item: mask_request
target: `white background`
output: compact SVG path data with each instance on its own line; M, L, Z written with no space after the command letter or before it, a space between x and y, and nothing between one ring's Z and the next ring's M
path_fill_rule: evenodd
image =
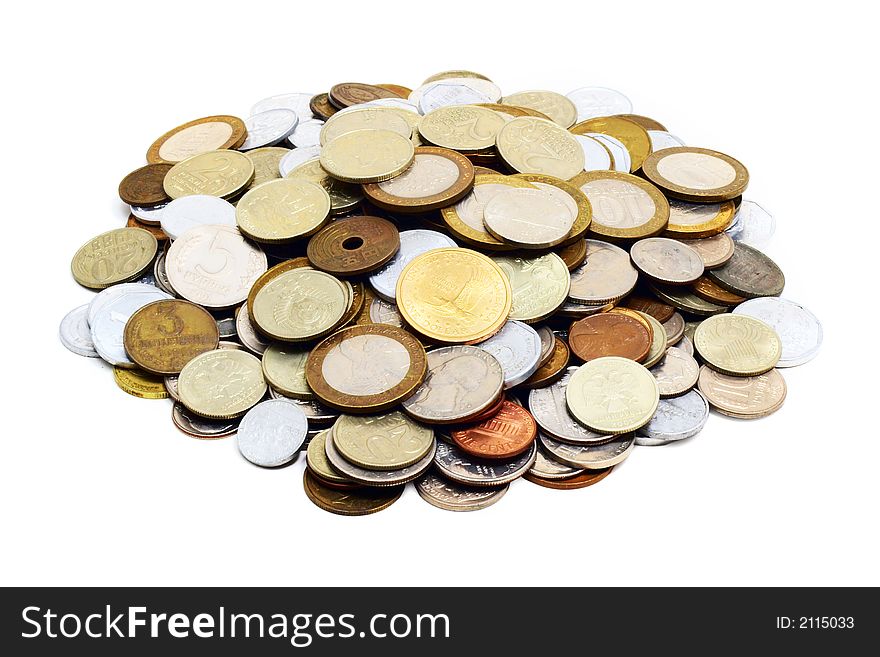
M3 584L216 585L508 585L512 584L649 585L878 585L877 511L880 452L877 425L877 134L875 22L852 2L777 8L777 3L543 2L264 2L117 2L105 13L74 3L19 3L7 17L4 41L3 258L4 448L0 454L0 580ZM825 345L817 360L784 372L789 396L782 410L765 420L740 422L713 415L703 433L682 445L640 449L595 487L571 492L548 490L520 480L496 507L473 514L446 513L423 502L411 487L394 507L374 516L344 519L313 507L302 490L304 459L278 472L259 469L240 458L233 438L209 443L188 438L171 425L169 401L141 401L118 390L108 367L65 351L56 335L64 313L93 297L70 278L69 260L81 243L98 233L124 224L127 214L115 191L122 176L142 164L146 149L157 136L184 121L210 114L246 114L264 96L287 92L322 92L338 81L392 82L414 87L433 72L460 67L484 72L508 93L541 87L564 93L586 84L614 87L632 98L636 112L658 119L689 144L726 151L749 166L752 183L746 195L774 212L779 228L767 251L787 273L785 296L807 305L824 323Z

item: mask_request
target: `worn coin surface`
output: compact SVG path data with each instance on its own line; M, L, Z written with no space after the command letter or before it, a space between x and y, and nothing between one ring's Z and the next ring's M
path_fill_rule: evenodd
M673 346L680 341L684 334L685 326L684 318L678 312L674 312L667 321L661 322L667 337L667 347Z
M113 371L114 375L114 379L118 386L126 393L142 399L165 399L169 397L164 385L162 377L156 376L139 370L131 369L126 369L116 366Z
M657 380L661 398L675 397L683 394L690 390L696 385L700 367L694 358L683 350L673 347L669 347L661 361L650 370Z
M725 306L736 306L747 300L745 298L729 291L721 287L707 276L702 276L690 286L694 294L703 299L712 303Z
M600 313L575 321L569 329L569 345L573 353L584 362L606 356L618 356L640 362L648 355L652 342L652 331L644 323L625 314Z
M571 272L569 299L575 302L590 305L602 305L617 301L631 292L638 281L638 272L633 266L628 253L619 247L602 241L587 239L587 256L584 265Z
M194 194L204 194L228 199L236 196L250 184L255 174L254 164L245 154L230 150L215 150L192 156L174 165L164 178L163 185L166 194L172 199Z
M274 108L255 114L246 119L247 136L245 140L238 148L243 151L248 151L277 144L282 141L294 131L298 122L298 116L293 110L282 108Z
M673 346L682 350L692 356L694 355L694 349L693 344L691 340L687 335L683 335L681 339Z
M236 211L235 206L224 199L212 195L195 194L176 199L167 204L159 222L163 231L174 241L190 229L199 226L211 224L221 224L235 227L236 223L235 215Z
M198 154L209 151L238 148L244 141L248 132L245 123L237 117L226 115L217 115L194 120L179 126L159 137L148 149L146 158L149 163L176 163Z
M296 404L282 399L270 399L256 404L242 418L237 431L237 445L242 456L253 464L263 467L279 467L295 459L305 440L308 428L306 416Z
M790 367L804 364L816 356L821 346L823 338L823 331L821 323L807 308L790 300L777 297L764 297L745 301L733 310L734 314L745 315L760 320L775 330L782 343L782 353L775 367Z
M683 243L673 239L657 237L640 240L633 244L630 250L630 256L635 266L649 278L662 283L672 285L684 285L697 280L703 275L704 269L703 260L696 251Z
M554 253L529 258L525 257L494 256L493 260L504 271L510 282L512 293L512 304L509 318L530 323L539 321L551 315L562 306L568 296L571 278L566 264L560 256Z
M733 256L735 244L731 237L726 233L723 232L709 237L697 239L684 239L680 241L695 250L700 255L706 270L714 269L723 265Z
M176 399L172 409L172 420L176 427L189 436L201 439L217 439L236 433L239 423L238 419L221 419L215 420L201 417L191 412ZM166 389L168 386L168 380L166 376ZM169 395L174 396L169 389Z
M79 284L92 289L102 289L118 283L138 279L150 267L158 249L158 242L155 236L144 229L125 227L105 232L91 239L78 250L71 261L71 271L74 278Z
M533 117L519 117L505 124L497 134L496 145L499 155L510 168L520 173L537 173L550 175L565 180L569 180L584 170L584 151L578 142L571 133L550 121Z
M308 341L324 335L335 328L343 318L351 301L349 290L342 282L329 274L308 268L298 268L286 271L271 279L259 290L254 299L252 320L258 329L274 339L289 342Z
M399 249L385 265L370 275L369 280L374 292L387 301L395 302L396 294L396 285L403 268L418 255L437 248L452 247L456 246L455 242L447 236L437 231L421 229L406 230L399 233Z
M566 129L571 127L576 122L578 115L577 106L568 98L553 91L535 90L519 92L506 96L501 100L502 104L532 109L540 112L550 118L553 122Z
M396 304L377 297L371 300L369 305L368 314L371 323L386 324L402 328L404 327L404 322Z
M388 180L402 173L412 164L415 154L414 146L410 139L392 131L371 129L354 131L342 135L323 147L320 156L321 165L333 176L345 182L358 183L374 183Z
M127 321L141 308L155 301L172 298L168 294L153 286L142 284L128 284L122 289L109 288L94 299L89 309L89 324L93 346L102 359L115 366L122 368L135 368L136 364L129 358L124 345L124 334Z
M396 227L388 220L372 216L354 216L336 220L322 229L310 239L307 248L307 255L310 263L318 269L335 274L346 275L358 275L376 270L393 258L400 246L399 234Z
M396 97L395 93L384 88L369 84L354 82L345 82L334 85L330 90L328 95L330 102L340 109L382 98Z
M329 215L331 204L330 196L321 185L301 178L284 178L270 181L250 190L241 198L236 207L236 221L241 232L256 241L271 243L285 243L314 233L323 225Z
M355 208L363 199L363 194L360 186L335 179L321 166L320 159L316 157L292 169L285 177L305 180L321 186L327 193L330 199L330 213L334 215L343 214Z
M59 336L62 343L68 350L81 356L90 357L100 357L95 350L88 321L88 303L69 311L61 321L59 328Z
M369 470L394 470L407 467L423 459L434 446L434 434L431 429L416 422L400 411L375 416L365 416L341 415L332 429L332 440L335 447L346 461Z
M739 161L727 155L708 149L683 146L664 149L651 154L645 159L642 170L644 176L671 197L687 201L714 203L731 200L743 194L749 180L748 171Z
M782 353L782 343L776 331L764 322L745 315L724 314L710 317L700 323L695 332L694 345L701 358L711 367L725 374L737 376L756 376L774 368Z
M273 344L263 352L262 365L264 376L268 384L286 396L301 399L314 399L314 394L308 386L305 374L306 363L309 354L309 350L299 350L284 344Z
M584 171L571 180L571 184L579 188L586 196L592 206L592 220L589 231L595 235L618 239L639 239L656 235L666 228L669 217L669 203L660 191L646 180L630 174L614 171Z
M510 401L505 400L496 414L478 424L450 432L450 437L461 450L472 456L490 459L509 459L529 449L533 443L537 432L537 425L531 415L521 406Z
M267 386L263 377L260 361L254 356L242 350L220 349L204 353L189 361L180 374L178 380L178 392L181 403L191 411L202 416L215 419L232 418L242 415L261 400L266 392Z
M741 242L736 242L734 253L728 262L721 267L708 271L707 276L721 287L733 293L746 298L751 298L769 296L779 296L784 289L785 279L783 272L770 258L757 249Z
M638 430L635 440L637 445L650 446L657 446L692 437L702 430L709 416L709 405L703 394L696 390L691 390L685 394L669 399L661 399L656 412L649 423Z
M571 133L578 135L603 134L614 138L621 142L630 156L630 171L634 172L639 170L647 157L652 151L652 144L650 136L642 126L628 119L618 116L608 116L588 119L571 126Z
M566 402L566 392L571 376L577 371L578 367L568 367L562 377L551 386L535 389L529 393L528 402L529 409L542 431L562 441L574 444L592 444L606 441L609 436L589 430L575 419L569 411Z
M632 102L619 91L602 87L583 87L568 93L566 97L573 102L577 109L577 120L582 121L596 117L629 114L632 110Z
M491 109L474 105L443 106L425 115L419 125L419 133L424 140L436 146L463 151L481 151L495 146L497 134L506 122L502 116Z
M734 219L735 205L733 201L727 201L719 203L692 203L673 199L669 201L670 211L669 221L664 232L664 236L676 238L704 238L723 233L731 224Z
M357 516L366 515L378 512L387 508L399 499L403 492L405 486L387 487L383 488L373 487L366 487L353 490L332 488L322 483L306 469L303 475L303 484L307 496L315 505L324 510L338 515L349 516Z
M483 486L499 486L511 482L525 474L534 464L537 453L537 446L535 440L528 450L509 460L491 459L482 459L470 456L450 442L439 440L437 444L434 459L434 465L442 475L454 481L468 485Z
M166 203L170 200L165 192L163 185L164 178L173 165L156 163L147 165L127 174L119 184L118 193L123 202L133 206L154 206Z
M508 320L494 336L478 344L478 346L494 356L501 365L504 373L504 388L511 388L521 383L527 379L534 373L538 366L541 354L541 338L534 329L522 322L514 320Z
M652 316L662 323L667 321L675 314L675 307L661 302L655 298L636 293L633 293L624 299L621 306L644 313Z
M742 419L758 418L771 414L780 408L785 400L787 389L784 379L776 368L758 376L745 377L724 375L706 366L702 366L698 382L699 389L715 409L723 414Z
M573 467L555 460L548 454L546 450L539 445L535 462L527 474L536 477L549 480L554 480L563 479L581 474L586 469Z
M324 146L342 135L359 130L389 130L409 139L413 133L410 124L396 111L392 109L379 107L363 107L337 113L325 122L320 133L320 144Z
M414 482L416 490L423 499L430 504L440 509L463 512L480 510L488 507L500 500L508 490L509 486L505 485L495 488L486 487L480 488L467 486L446 479L432 472L429 472Z
M629 433L613 436L611 440L600 444L576 445L558 441L540 432L538 438L543 448L556 460L573 467L594 470L609 468L625 460L632 451L635 445L634 433Z
M285 147L273 146L258 148L248 151L247 155L254 165L255 169L254 177L247 189L251 189L265 182L281 177L279 168L281 160L290 153L290 149Z

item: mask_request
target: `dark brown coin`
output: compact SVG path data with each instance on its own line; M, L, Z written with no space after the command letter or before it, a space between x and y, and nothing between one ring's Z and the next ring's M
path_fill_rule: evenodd
M574 476L562 479L548 479L531 474L527 472L523 477L533 483L548 488L563 490L569 490L583 488L597 483L609 475L614 466L608 468L597 470L588 470Z
M319 118L325 121L338 111L329 101L329 97L327 93L316 94L310 101L309 107L313 114Z
M338 490L355 490L364 489L363 485L358 483L338 482L331 481L325 478L310 468L307 468L310 475L320 484L328 488Z
M474 164L475 175L497 175L502 174L503 169L499 166L498 168L490 168L486 166Z
M549 359L546 363L538 368L530 378L525 381L522 385L527 388L536 388L548 386L562 377L569 362L570 358L570 353L569 348L563 338L557 337L554 343L553 350Z
M353 323L360 314L364 306L366 297L365 286L361 281L351 281L350 283L352 288L351 303L348 309L339 324L340 327L345 327Z
M171 201L164 189L163 184L165 176L173 165L157 163L144 166L126 175L120 183L118 189L119 196L126 204L145 207L159 205Z
M668 321L675 312L675 307L664 303L656 299L650 297L637 294L632 294L625 299L622 305L627 308L645 313L652 316L661 323Z
M646 130L657 130L666 132L667 128L662 124L651 118L635 114L621 114L617 117L627 119L641 126Z
M734 254L726 264L719 268L707 272L707 276L719 286L737 295L747 298L753 298L767 296L778 296L782 293L785 283L785 278L783 273L776 263L760 251L741 242L736 242Z
M400 243L398 229L389 221L375 216L355 216L338 220L324 227L310 239L307 249L308 260L316 268L333 274L348 275L358 275L376 270L386 263L397 253Z
M466 453L476 457L490 459L509 459L526 451L531 447L537 434L537 426L531 414L518 404L505 400L497 413L489 419L470 427L454 431L450 435L454 443Z
M328 95L328 99L334 106L340 109L382 98L400 98L396 93L375 85L353 82L346 82L334 85L331 89Z
M270 268L257 279L252 286L247 299L247 307L249 316L253 318L253 306L257 293L269 282L278 276L290 270L306 267L310 267L310 263L306 257L297 257L280 263Z
M730 292L719 286L711 279L706 276L702 276L692 284L691 288L698 297L719 305L735 306L745 301L746 298Z
M356 516L372 514L385 509L398 500L406 486L381 487L365 487L343 490L330 488L316 478L307 468L303 475L303 485L308 498L317 506L326 511L340 515L349 516Z
M391 92L404 99L408 98L412 91L410 88L400 85L388 83L381 83L381 84L374 85L378 87L386 90Z
M158 241L169 240L168 235L163 231L159 225L148 224L140 220L132 214L130 214L126 225L130 227L140 228L152 234Z
M579 358L584 361L607 356L617 356L631 359L640 363L648 355L652 342L652 336L642 323L632 317L622 314L601 313L573 322L569 331L569 344L572 352Z
M583 265L586 260L587 252L587 243L585 239L580 239L572 244L561 249L557 254L563 259L570 272Z

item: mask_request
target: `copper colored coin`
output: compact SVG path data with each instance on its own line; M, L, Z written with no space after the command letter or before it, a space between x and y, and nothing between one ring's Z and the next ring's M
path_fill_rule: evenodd
M340 109L382 98L400 98L397 94L381 87L374 85L352 82L347 82L334 85L330 90L328 96L329 101L335 106Z
M355 216L338 220L324 227L310 239L307 249L308 260L316 268L329 273L343 275L356 275L374 271L389 261L398 251L400 244L398 229L389 221L375 216Z
M563 376L570 359L570 353L569 348L563 338L557 337L555 341L551 355L548 361L537 369L522 385L527 388L535 388L544 387L550 385Z
M339 110L331 104L327 93L316 94L310 101L309 106L312 113L316 116L325 121Z
M690 286L694 294L703 299L716 304L728 306L735 306L746 301L746 298L728 291L716 284L713 280L706 276L702 276Z
M388 83L381 83L374 86L387 90L391 92L404 99L408 98L412 91L410 88L400 85Z
M253 306L257 293L269 282L278 276L290 270L311 266L306 257L297 257L280 263L270 268L257 279L252 286L247 298L247 307L249 315L253 318Z
M676 311L675 307L664 303L656 299L636 294L632 294L626 298L622 305L627 308L645 313L652 316L661 323L668 321Z
M163 183L166 174L174 165L157 163L144 166L126 175L120 183L118 189L119 196L125 204L139 206L153 206L162 204L171 201L164 189Z
M526 451L531 447L537 434L537 426L532 416L521 406L505 399L500 410L492 417L476 425L452 432L451 437L455 444L466 453L479 458L498 459L509 459Z
M150 233L159 241L169 240L168 235L162 230L160 226L146 223L141 221L132 214L130 214L126 225L128 227L140 228Z
M569 344L573 353L583 361L589 361L599 357L618 356L640 362L648 355L652 342L652 336L642 323L628 315L607 313L600 313L574 322L569 331Z
M587 243L585 239L580 239L575 242L565 247L558 251L558 255L562 258L569 270L572 271L584 264L587 254Z
M321 476L313 470L309 468L308 469L309 474L321 485L331 489L340 490L357 490L365 487L361 484L357 483L335 482L329 480Z
M587 470L574 476L562 479L548 479L531 474L527 472L523 477L529 481L546 488L564 490L570 490L584 488L596 483L600 481L610 474L614 466L608 468L597 470Z
M356 490L352 489L341 490L327 486L316 478L307 468L303 473L303 484L307 496L315 505L324 510L338 515L351 516L368 515L385 509L398 500L403 492L405 486L399 486L379 488L373 487L362 487Z

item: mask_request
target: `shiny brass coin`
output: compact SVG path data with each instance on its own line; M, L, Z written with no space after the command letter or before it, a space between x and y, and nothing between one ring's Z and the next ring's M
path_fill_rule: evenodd
M185 365L178 378L178 393L181 403L192 412L204 417L222 419L238 417L260 401L268 390L263 376L260 360L244 350L218 349L198 355Z
M652 150L651 140L645 128L633 121L617 116L591 118L569 128L573 134L582 135L590 133L604 134L613 137L622 143L630 154L631 162L630 171L634 172L639 170Z
M330 103L328 93L322 93L314 96L309 103L309 108L314 116L326 121L338 111L338 109Z
M497 332L508 318L512 304L512 293L510 283L504 271L488 257L471 250L459 248L440 248L419 255L404 268L397 282L396 297L400 312L409 326L430 339L445 343L472 343L482 341Z
M307 465L309 470L324 483L343 484L349 484L354 483L347 477L338 472L330 463L327 458L325 450L325 441L330 438L330 429L325 429L316 434L309 443L307 450Z
M451 70L440 72L429 77L421 84L423 86L436 81L452 78L473 78L491 81L489 78L482 74L466 70Z
M473 106L492 110L501 115L507 121L524 116L528 116L548 120L552 120L550 117L543 113L530 108L506 104L490 103L480 103Z
M558 251L559 256L561 257L570 271L577 269L584 264L587 254L587 243L585 239L579 239Z
M592 221L589 232L599 236L616 239L639 239L659 234L665 229L669 218L669 203L658 189L641 178L626 173L611 171L587 171L581 173L569 182L581 190L589 201L592 209Z
M624 307L644 313L652 316L662 323L667 321L675 314L675 307L671 305L658 301L656 298L652 298L638 294L631 294L626 298L622 304Z
M652 340L652 332L640 320L624 314L611 312L595 314L572 323L568 333L570 348L577 357L584 361L590 361L601 357L616 356L640 362L648 355Z
M506 96L501 100L501 104L527 108L540 112L550 118L553 122L566 129L571 127L577 121L577 109L572 101L560 94L550 91L525 91Z
M189 195L201 194L215 196L226 199L233 198L248 186L254 177L255 171L254 164L245 154L230 150L213 150L193 156L174 165L166 175L163 184L166 194L173 199Z
M289 148L277 147L264 147L251 150L245 154L252 161L255 171L254 177L247 189L252 189L261 184L281 177L279 167L281 159L290 152Z
M399 250L400 243L399 234L394 224L382 218L369 216L355 216L336 220L315 234L309 241L306 253L311 264L318 269L339 275L357 275L374 271L389 261Z
M374 85L391 92L402 98L406 99L412 93L412 89L404 86L390 83L382 83Z
M588 199L579 188L572 184L555 177L542 174L522 173L512 177L528 181L537 188L548 192L568 207L573 219L571 229L568 236L562 241L563 245L571 244L581 239L590 227L592 216L592 208Z
M352 282L346 281L352 287L351 296L351 302L348 309L339 324L339 327L345 327L353 323L363 310L365 299L365 284L359 281Z
M466 157L447 148L429 147L420 147L415 149L415 157L412 165L403 173L388 181L362 185L363 193L377 206L384 209L403 213L426 212L453 205L462 199L472 190L475 178L474 167Z
M584 170L584 151L578 142L571 133L552 122L532 117L519 117L507 123L497 134L496 145L499 154L507 166L519 173L540 173L568 180Z
M705 270L717 268L727 263L733 257L735 246L735 241L727 234L722 232L711 237L696 239L682 239L681 241L689 246L699 253L703 261Z
M408 139L412 137L412 129L408 121L393 109L381 107L365 107L363 108L355 108L344 112L340 112L328 119L321 129L319 138L320 144L324 146L342 135L360 130L385 130L394 132Z
M384 510L399 499L403 492L405 486L387 487L363 487L355 490L345 489L335 489L320 482L307 468L303 474L303 484L307 496L315 505L324 510L338 515L349 516L358 516L367 515Z
M647 368L651 368L662 360L666 353L669 341L665 327L654 317L646 313L639 311L630 311L635 313L648 322L651 327L652 337L652 343L649 352L641 363ZM612 312L619 309L613 309Z
M216 321L210 313L200 306L180 299L155 301L137 310L127 321L123 334L123 342L126 352L134 363L146 371L158 375L170 375L179 373L188 362L197 355L217 348L219 341L219 329Z
M512 292L512 305L509 318L530 323L537 322L555 313L565 302L568 296L570 285L570 274L565 262L555 252L535 257L520 257L494 256L493 260L502 269L509 279Z
M354 326L340 330L318 344L310 353L306 366L306 378L309 386L320 400L329 406L343 410L348 413L375 413L388 409L407 397L421 384L427 369L427 359L421 343L405 330L385 324L369 324Z
M664 233L666 237L691 239L704 238L723 233L733 222L735 214L735 204L731 201L720 203L691 203L675 200L669 202L670 210L669 221Z
M785 381L778 369L772 369L762 375L751 377L729 376L718 372L704 365L699 369L698 388L715 410L723 414L740 419L752 419L766 416L781 408L786 398L787 388Z
M560 379L563 375L570 360L570 353L569 348L564 340L557 337L554 343L552 353L548 361L539 367L533 374L533 375L522 384L524 388L539 388L548 386Z
M385 130L359 130L342 135L329 143L321 150L320 163L332 176L345 182L358 183L382 182L402 173L412 164L415 154L414 146L410 140L397 133Z
M436 146L462 151L481 151L495 147L498 131L505 125L505 119L493 110L482 107L469 105L454 105L441 107L425 115L419 126L419 133L424 140Z
M615 116L637 123L646 130L657 130L666 132L667 128L662 124L651 118L635 114L619 114Z
M331 199L326 190L317 183L295 177L270 181L249 191L241 198L236 207L236 221L241 232L255 241L270 243L284 243L315 233L326 221L330 211Z
M729 306L735 306L747 300L746 298L735 294L719 286L711 279L706 276L702 276L691 285L692 292L699 297L715 304Z
M125 392L136 397L144 399L167 399L169 395L164 385L164 377L157 376L135 369L125 369L118 367L114 367L114 379L118 386Z
M130 214L127 221L126 227L137 228L145 230L151 234L160 242L167 241L169 238L167 234L158 225L148 224L140 220L132 214Z
M387 414L367 416L341 415L334 425L330 437L339 453L345 460L368 470L395 470L404 468L419 461L427 455L434 445L434 433L432 429L416 422L400 411L395 411Z
M262 366L264 377L269 385L277 391L288 397L299 399L314 399L314 395L307 383L305 373L306 362L309 354L308 350L300 350L284 344L273 344L267 348L262 357Z
M146 157L148 163L177 163L195 155L209 151L238 148L247 138L247 130L243 121L237 117L226 115L216 115L194 120L179 126L159 137L148 149Z
M396 93L375 85L353 82L347 82L334 85L330 90L328 96L329 101L335 106L340 109L382 98L393 98L398 97Z
M251 318L253 315L253 302L258 292L271 280L283 273L295 269L311 267L306 257L298 257L278 264L269 269L265 272L255 281L250 290L247 299L247 308Z
M781 340L775 330L763 322L748 316L728 313L707 318L697 327L694 337L694 346L703 361L713 369L732 376L756 376L773 369L781 356L782 346Z
M671 197L685 201L711 203L716 203L731 200L743 193L749 181L748 171L740 162L729 156L712 150L685 146L664 149L652 154L645 160L642 170L645 177Z
M650 289L657 297L681 311L702 316L709 316L728 312L728 307L710 302L697 296L689 289L685 287L650 285Z
M286 342L298 342L316 339L334 330L344 317L350 303L350 293L345 284L329 274L308 268L296 268L282 273L267 281L254 297L252 321L261 332L274 339Z
M158 249L158 242L155 236L141 228L124 227L106 232L91 239L78 250L71 261L71 271L74 278L79 284L92 289L102 289L118 283L132 280L138 278L150 267Z
M163 187L164 178L173 165L156 163L144 166L126 175L120 183L118 189L119 196L124 203L136 206L153 206L165 203L170 200Z
M525 479L542 487L561 490L573 490L587 487L599 482L607 476L613 468L613 467L595 470L588 470L567 478L559 479L549 479L532 474L528 471L524 476Z
M307 180L321 186L328 193L330 200L330 214L343 214L352 210L364 199L361 186L350 183L343 182L334 178L321 166L319 158L315 158L298 166L289 172L285 177Z

